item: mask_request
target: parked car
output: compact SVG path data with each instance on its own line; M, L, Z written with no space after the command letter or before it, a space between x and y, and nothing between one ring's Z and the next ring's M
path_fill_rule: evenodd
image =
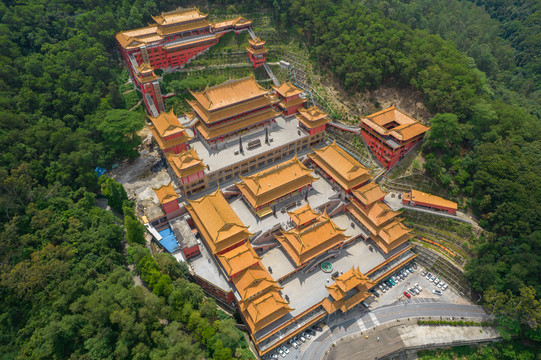
M273 359L278 359L278 355L276 353L272 353L271 355L270 353L270 358Z
M407 270L411 273L413 273L414 272L412 268L411 267L407 267Z
M306 329L305 332L310 335L313 336L317 335L316 334L316 332L314 330L310 329Z
M416 270L418 269L418 266L415 262L413 263L412 264L412 265L415 271Z
M441 288L442 291L445 291L448 287L447 283L446 285L445 283Z
M291 339L288 341L290 345L294 347L296 349L300 346L292 339Z
M388 280L391 284L393 286L396 284L392 278L389 278Z
M422 287L417 283L414 284L415 288L417 288L420 293L422 291Z
M290 351L288 347L285 345L283 343L280 347L287 355Z
M387 283L383 282L383 285L386 290L389 290L390 288Z
M417 294L415 290L413 289L415 288L411 288L407 290L409 291L409 293L413 296L415 296Z
M441 280L437 285L438 288L441 288L444 284Z
M318 325L313 325L311 328L316 331L321 332L322 330L322 328Z
M301 342L297 336L296 335L293 339L293 341L297 343L298 346L301 346Z
M442 292L438 290L433 290L432 293L433 293L440 296L442 295Z
M277 348L277 351L280 356L284 358L286 354L285 353L281 348Z
M436 276L434 274L430 279L431 282L434 282L436 280Z
M430 280L432 276L431 272L430 274L429 272L426 276L426 279L430 281Z
M306 339L303 335L302 333L300 336L299 334L299 338L303 343L306 342Z
M439 285L437 284L441 281L439 279L435 279L433 282L434 285Z
M421 274L423 277L427 275L427 271L425 270L423 270Z
M385 293L386 291L384 286L380 283L378 286L378 287L382 293Z
M302 335L303 336L307 339L309 340L311 339L311 335L306 332L303 332Z
M406 291L403 292L403 293L408 299L411 298L410 294Z
M380 297L379 293L375 290L372 290L372 292L375 296L379 298Z

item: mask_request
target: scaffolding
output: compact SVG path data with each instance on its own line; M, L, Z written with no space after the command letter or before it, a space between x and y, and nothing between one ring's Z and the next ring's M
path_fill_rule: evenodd
M445 257L435 251L416 243L414 243L413 251L420 255L417 258L417 262L426 268L430 272L444 279L444 282L456 290L463 296L473 300L476 295L472 293L471 287L462 270L455 265Z

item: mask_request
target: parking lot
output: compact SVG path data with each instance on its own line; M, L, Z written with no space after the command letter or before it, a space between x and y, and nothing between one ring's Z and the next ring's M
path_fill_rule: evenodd
M315 331L315 335L312 333L310 340L306 338L304 343L298 339L300 346L296 349L288 342L286 345L290 353L284 355L285 357L278 355L276 347L272 352L262 358L265 359L272 359L270 355L276 354L278 359L300 359L301 355L304 351L310 344L312 342L323 332L319 331ZM297 340L299 337L297 335Z
M435 301L460 304L471 304L468 300L456 294L450 285L445 291L443 291L420 274L425 270L422 266L418 266L417 270L409 274L406 279L398 282L392 287L384 293L378 288L376 289L380 296L379 298L372 296L370 307L375 308L403 301L420 302L426 301L422 299L432 299L430 301ZM415 282L421 286L422 290L418 295L410 295L411 297L409 300L403 293L408 289L414 287ZM441 291L443 295L437 295L431 292L436 289ZM441 281L445 282L445 279L437 274L431 274L434 275L439 276Z
M363 302L369 305L368 311L360 305L353 310L343 315L339 314L339 318L331 320L330 326L336 321L343 321L348 318L354 317L358 317L377 308L402 302L419 303L439 302L461 304L471 304L468 300L458 295L450 285L444 292L420 274L426 269L418 265L416 270L413 266L407 265L412 268L413 273L409 272L408 276L405 279L398 282L384 293L376 287L379 297L373 296ZM300 359L303 352L321 333L316 331L316 335L307 340L296 349L288 343L286 345L290 352L283 357L274 350L269 354L276 354L279 359ZM417 295L410 295L409 299L403 294L407 289L414 287L416 283L422 287L422 291ZM436 289L441 291L443 295L437 295L431 292ZM433 273L437 277L445 283L445 278ZM268 354L264 359L269 359L271 358Z

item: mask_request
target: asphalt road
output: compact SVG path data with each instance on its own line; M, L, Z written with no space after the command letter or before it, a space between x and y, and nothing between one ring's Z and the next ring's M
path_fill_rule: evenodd
M286 356L287 359L317 360L322 359L325 352L328 347L341 338L350 335L369 329L380 324L399 319L406 319L410 317L471 317L480 318L486 315L481 306L471 305L464 305L430 301L426 302L412 301L410 301L375 309L375 311L365 312L360 316L353 313L351 318L337 318L328 322L331 326L321 333L314 339L297 350L295 350ZM402 346L399 342L393 342L389 343L390 347ZM379 343L380 346L386 346L386 342L384 338Z

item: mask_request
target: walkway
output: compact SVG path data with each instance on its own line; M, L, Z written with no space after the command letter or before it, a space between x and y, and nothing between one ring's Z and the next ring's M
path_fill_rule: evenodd
M346 125L340 122L334 121L334 120L330 122L329 125L337 128L344 131L348 131L356 134L359 135L361 134L361 130L360 127L356 126L352 126Z

